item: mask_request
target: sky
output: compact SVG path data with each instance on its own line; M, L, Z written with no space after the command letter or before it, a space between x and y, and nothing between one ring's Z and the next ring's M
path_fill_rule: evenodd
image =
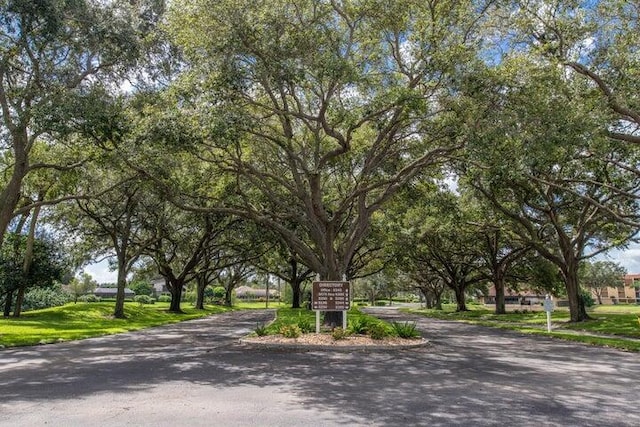
M104 261L84 267L84 271L89 274L100 284L105 283L115 283L117 280L117 271L109 271L109 266L107 260L102 260Z
M610 250L607 254L594 258L597 260L606 260L615 262L626 268L628 274L636 273L640 273L640 244L630 244L629 248L622 250Z

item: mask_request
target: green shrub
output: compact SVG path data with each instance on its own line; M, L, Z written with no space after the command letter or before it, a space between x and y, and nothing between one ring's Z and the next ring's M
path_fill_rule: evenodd
M364 317L355 317L353 318L349 318L349 331L353 334L358 334L363 335L367 333L368 329L368 320Z
M300 329L302 333L309 333L313 332L315 328L314 327L309 319L301 316L299 314L299 318L297 322L297 325Z
M130 289L137 295L146 295L151 296L154 290L153 286L150 282L143 280L139 281L134 281L129 284L128 287Z
M388 336L389 334L388 330L386 328L382 323L376 322L377 323L373 323L368 326L368 333L371 338L375 340L380 340Z
M580 299L581 297L586 308L587 307L592 307L595 305L595 301L591 293L590 292L583 289L581 289L580 292Z
M183 294L183 301L188 302L195 303L197 299L197 292L195 291L188 291Z
M171 302L171 297L172 296L164 294L166 295L160 295L157 299L158 302Z
M416 328L416 322L409 323L411 322L406 322L402 323L398 322L393 322L392 325L394 331L397 336L401 338L416 338L420 337L420 333Z
M257 336L265 336L268 334L268 330L266 326L263 324L257 324L255 329L254 332L255 332Z
M62 306L71 300L70 296L62 290L61 286L57 285L47 288L35 288L25 292L22 308L23 311L43 309L51 307Z
M281 334L286 338L297 338L301 336L302 332L298 325L283 325L280 329L280 334Z
M215 299L224 299L225 295L226 295L226 291L225 287L221 286L217 286L212 289L212 297Z
M376 301L375 304L375 306L386 306L387 304L387 302L385 301Z
M147 295L136 295L134 298L134 302L138 302L140 305L151 304L155 304L156 300L153 298Z
M88 295L84 295L78 298L78 301L91 303L96 302L101 302L101 298L93 294L86 294Z
M331 334L333 339L337 341L340 340L344 339L349 335L347 331L340 327L335 327L337 328L334 328Z

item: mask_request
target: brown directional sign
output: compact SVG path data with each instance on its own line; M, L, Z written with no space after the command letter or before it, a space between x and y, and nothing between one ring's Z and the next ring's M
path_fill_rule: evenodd
M312 309L322 311L345 311L350 309L350 287L349 282L343 281L315 281L312 286Z

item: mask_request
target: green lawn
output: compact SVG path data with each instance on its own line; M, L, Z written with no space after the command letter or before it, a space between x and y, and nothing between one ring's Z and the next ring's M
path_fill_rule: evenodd
M552 314L552 331L550 335L554 337L600 345L609 346L632 351L640 351L640 324L638 319L640 315L640 307L635 305L619 305L615 306L596 306L588 311L593 320L577 323L570 323L568 310L564 308L557 308ZM508 313L504 315L495 315L493 311L483 306L470 306L471 311L456 313L455 306L446 305L442 311L422 309L409 311L425 316L442 319L464 321L482 325L516 330L527 333L548 335L546 328L546 313L542 311L530 311L523 313ZM595 337L584 335L586 333L607 335Z
M22 346L80 339L102 335L113 334L192 319L236 309L265 309L265 302L241 303L232 308L208 305L205 311L194 310L189 304L183 304L184 314L167 313L168 303L159 303L144 306L129 301L125 305L126 319L115 319L111 317L114 306L113 302L69 304L49 309L26 312L19 318L0 318L0 347ZM552 314L554 329L551 336L636 351L640 351L640 324L638 320L640 313L640 306L628 305L596 306L590 312L593 320L576 324L569 323L568 310L560 308ZM456 313L454 305L446 305L444 310L412 310L412 312L426 316L444 319L465 321L495 327L514 329L525 333L546 334L546 314L540 311L496 315L484 306L471 305L468 312ZM308 323L315 331L315 311L287 308L284 303L270 302L269 307L278 309L278 318L268 328L270 333L277 333L282 325ZM350 322L368 316L353 308L348 316ZM604 334L614 337L591 337L578 334L582 332ZM632 341L623 338L637 339Z
M617 313L636 314L640 316L640 305L636 304L620 304L618 305L597 305L591 308L589 311L596 314L601 313Z
M282 326L289 325L300 325L305 324L309 327L315 329L315 312L305 309L295 309L287 307L277 309L276 319L268 325L265 325L268 334L278 334Z
M100 303L86 303L70 304L60 307L24 312L20 318L0 318L0 347L8 347L30 345L88 338L95 336L113 334L202 317L212 314L231 310L230 308L215 306L207 306L206 310L197 310L184 304L183 308L184 314L167 313L169 303L158 303L151 305L142 305L132 302L125 303L125 309L126 319L116 319L112 317L114 303Z
M103 335L114 334L193 319L236 309L265 309L265 302L239 302L233 308L208 305L205 310L196 310L188 303L182 303L183 314L168 313L169 303L158 302L151 305L143 305L133 302L125 302L126 319L116 319L112 317L114 301L107 302L70 304L60 307L24 312L20 318L0 318L0 348L41 344L81 339ZM282 309L288 306L285 302L269 301L269 308ZM311 316L310 324L315 325L314 313L307 310L300 310ZM298 312L289 308L289 314Z
M265 302L251 302L237 301L234 306L235 308L242 309L263 309L267 308ZM288 303L275 301L270 301L268 305L268 309L273 309L290 306L292 304Z

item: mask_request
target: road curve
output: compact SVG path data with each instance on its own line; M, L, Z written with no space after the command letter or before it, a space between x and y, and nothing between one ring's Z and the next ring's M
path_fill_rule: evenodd
M640 411L637 403L640 396L640 355L453 322L438 321L407 315L383 308L375 313L390 320L415 320L424 336L432 342L428 347L410 350L335 352L324 350L257 349L239 344L239 338L274 316L272 311L241 311L125 334L52 345L0 350L0 426L53 426L181 426L245 426L421 425L626 426L640 426Z

